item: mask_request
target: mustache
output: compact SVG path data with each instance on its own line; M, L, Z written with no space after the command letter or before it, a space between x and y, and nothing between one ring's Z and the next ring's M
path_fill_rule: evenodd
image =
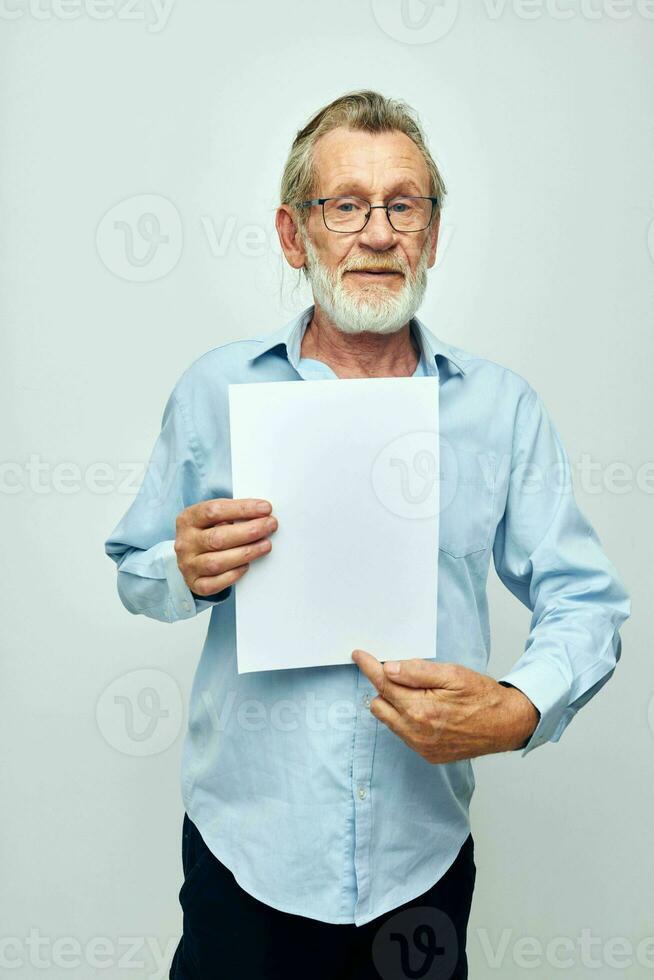
M346 265L342 268L341 273L343 274L350 271L393 272L406 274L406 269L404 264L395 259L388 258L384 259L380 257L377 259L362 257L358 259L354 258L348 260Z

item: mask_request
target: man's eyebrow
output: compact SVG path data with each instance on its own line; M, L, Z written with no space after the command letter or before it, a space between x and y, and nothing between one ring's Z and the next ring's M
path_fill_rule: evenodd
M328 196L333 196L347 194L349 195L360 196L367 199L368 194L363 185L355 181L340 182L336 185ZM422 196L419 186L411 180L404 179L393 185L393 189L386 195L388 199L399 195Z

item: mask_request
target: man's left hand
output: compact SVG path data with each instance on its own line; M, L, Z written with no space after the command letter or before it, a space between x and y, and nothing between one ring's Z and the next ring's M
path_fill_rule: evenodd
M382 663L367 651L355 650L351 657L380 693L370 703L370 712L430 763L444 763L522 747L533 732L540 718L540 713L527 696L517 688L505 687L493 678L458 664L415 659Z

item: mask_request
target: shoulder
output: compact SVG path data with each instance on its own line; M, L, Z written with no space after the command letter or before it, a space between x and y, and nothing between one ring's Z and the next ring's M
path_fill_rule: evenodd
M529 381L518 372L499 362L469 350L448 343L445 348L451 355L455 363L459 364L465 372L465 377L469 382L471 387L487 389L489 395L500 390L507 396L515 401L531 405L538 396L536 391Z
M214 389L230 383L250 380L251 360L259 353L262 343L262 337L251 338L232 341L213 348L195 358L182 372L175 384L173 394L180 398L188 398L190 394L208 386Z

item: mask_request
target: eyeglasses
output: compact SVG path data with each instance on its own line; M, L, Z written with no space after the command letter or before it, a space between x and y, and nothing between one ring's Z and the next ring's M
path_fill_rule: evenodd
M438 197L406 196L397 196L384 205L372 205L364 199L352 196L320 198L302 202L296 206L302 208L317 205L321 206L325 226L331 231L339 233L348 233L359 232L366 226L373 208L383 208L386 212L389 221L394 230L401 232L417 232L425 229L430 225L435 207L438 202Z

